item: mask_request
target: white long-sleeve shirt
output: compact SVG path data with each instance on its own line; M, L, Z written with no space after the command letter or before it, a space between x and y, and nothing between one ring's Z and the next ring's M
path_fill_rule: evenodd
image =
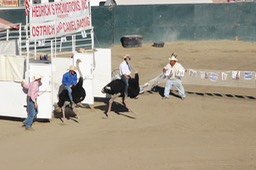
M125 60L120 64L119 69L121 77L123 75L130 75L131 73L131 71L128 65Z
M166 69L165 76L167 76L167 78L172 79L178 78L179 79L184 76L185 70L183 66L179 63L176 62L172 67L169 63L164 67Z

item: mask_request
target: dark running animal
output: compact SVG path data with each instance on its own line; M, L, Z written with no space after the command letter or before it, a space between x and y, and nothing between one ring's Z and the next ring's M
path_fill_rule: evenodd
M118 79L114 79L116 80L113 80L109 83L102 89L102 93L110 94L111 96L110 100L109 101L108 108L106 114L107 118L108 116L108 115L111 110L112 104L115 99L120 95L122 98L122 102L125 107L130 111L130 110L127 106L125 102L125 84L122 80ZM134 78L130 78L129 81L128 93L128 97L133 98L137 97L140 91L139 80L139 76L136 72Z

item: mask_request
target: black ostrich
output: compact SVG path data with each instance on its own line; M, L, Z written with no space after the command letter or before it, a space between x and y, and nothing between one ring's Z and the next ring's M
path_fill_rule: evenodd
M105 113L108 118L108 115L111 110L112 104L115 99L120 95L122 98L122 102L125 107L130 111L130 110L125 102L125 83L120 79L117 79L113 80L104 87L103 86L102 93L105 93L111 95L111 97L109 101L107 112ZM128 97L133 98L137 97L140 91L139 80L139 76L136 72L134 78L130 78L129 80L128 93Z
M85 89L83 87L83 76L79 66L79 64L81 61L82 60L78 59L76 61L76 66L80 76L79 79L78 83L74 86L72 88L72 95L74 103L76 104L84 100L84 99L86 95ZM58 96L59 100L57 104L57 109L55 110L60 110L61 107L61 109L63 114L63 118L65 118L65 111L67 115L66 107L70 105L70 100L68 94L68 92L62 84L59 89L59 91ZM71 110L73 110L72 108Z

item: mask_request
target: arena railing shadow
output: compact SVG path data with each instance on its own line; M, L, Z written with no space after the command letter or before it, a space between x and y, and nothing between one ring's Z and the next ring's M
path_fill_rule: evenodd
M225 97L239 99L243 99L256 100L256 97L254 96L246 95L242 95L227 93L210 92L199 92L188 90L184 92L188 95L191 95L203 96L218 97ZM146 93L157 93L162 97L164 97L164 87L159 86L155 86L151 91L147 91ZM180 98L177 90L171 90L169 94L175 97Z

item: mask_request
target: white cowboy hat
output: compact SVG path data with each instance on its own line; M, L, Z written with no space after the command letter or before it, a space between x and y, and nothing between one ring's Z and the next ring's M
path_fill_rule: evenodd
M178 61L178 59L176 57L172 55L169 59L169 61Z
M35 81L36 80L43 78L43 76L39 74L35 74L33 77Z
M128 59L126 58L131 59L130 55L129 54L125 54L123 58L124 59Z
M77 69L75 66L71 65L68 70L74 71L78 70Z

